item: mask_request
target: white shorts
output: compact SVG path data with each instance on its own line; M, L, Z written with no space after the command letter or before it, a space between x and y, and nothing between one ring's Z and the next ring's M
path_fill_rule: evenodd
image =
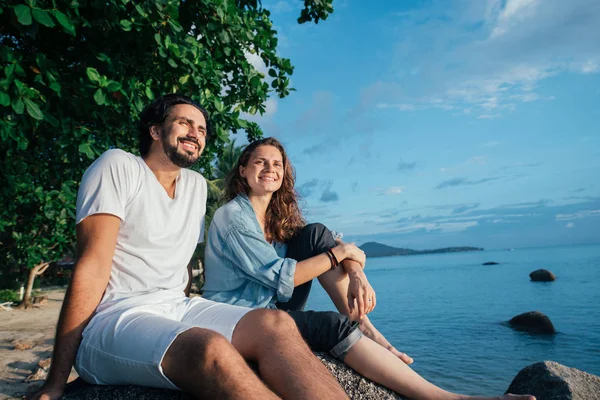
M116 385L130 384L173 389L179 389L163 373L161 362L169 347L179 334L193 327L198 327L214 331L222 335L231 342L234 329L241 318L252 309L222 303L218 303L198 297L192 298L181 297L174 299L162 300L157 304L143 305L101 313L93 317L83 333L83 337L76 357L75 368L84 381L95 384Z

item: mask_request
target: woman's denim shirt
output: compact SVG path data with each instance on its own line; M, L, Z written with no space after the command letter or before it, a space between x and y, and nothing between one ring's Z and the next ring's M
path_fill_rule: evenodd
M215 301L255 308L262 307L275 308L275 301L285 302L289 300L294 290L294 277L296 266L296 259L285 258L286 246L279 244L271 245L265 239L253 208L246 195L241 194L215 212L209 229L205 252L205 283L203 287L203 297Z

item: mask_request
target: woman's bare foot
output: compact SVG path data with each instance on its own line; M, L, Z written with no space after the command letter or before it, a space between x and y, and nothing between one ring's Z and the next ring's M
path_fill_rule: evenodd
M389 351L401 360L408 365L412 364L414 360L411 357L404 353L399 351L393 346L387 340L374 326L366 315L360 323L359 328L363 333L363 334Z
M489 397L469 396L459 397L460 399L471 400L536 400L536 397L531 395L523 395L508 394L504 395L495 397Z

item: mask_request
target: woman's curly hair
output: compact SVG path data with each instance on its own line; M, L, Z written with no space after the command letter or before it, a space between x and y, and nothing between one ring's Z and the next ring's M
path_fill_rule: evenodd
M302 228L306 225L298 205L299 196L294 188L295 182L295 171L282 145L277 139L270 137L252 142L246 147L240 156L236 166L231 170L226 179L223 198L227 201L231 201L240 193L249 194L250 188L245 178L240 175L240 166L246 166L255 150L261 146L272 146L278 149L282 156L284 171L282 186L273 195L265 216L265 227L267 236L277 242L286 243Z

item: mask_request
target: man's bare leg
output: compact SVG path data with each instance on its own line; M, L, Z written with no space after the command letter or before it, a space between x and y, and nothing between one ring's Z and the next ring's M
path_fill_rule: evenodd
M386 349L407 364L411 364L414 360L405 353L399 351L393 346L387 340L375 327L366 315L359 321L356 307L351 313L347 303L347 298L349 282L349 277L343 268L335 268L318 277L320 283L326 291L339 312L349 317L351 320L359 322L361 331L368 337Z
M240 320L234 331L232 344L245 359L253 361L258 364L261 377L274 392L286 399L347 399L348 397L337 381L326 368L309 349L298 331L295 323L288 314L282 311L261 309L251 311Z
M236 349L228 342L226 338L212 331L199 328L191 328L178 336L169 347L161 364L164 374L177 386L184 391L192 394L195 398L218 399L279 399L265 385L247 365L245 361Z
M344 362L362 375L393 390L398 393L415 400L488 400L492 399L503 400L535 400L535 397L527 395L509 395L494 397L473 397L452 393L442 389L427 381L400 360L378 344L364 336L350 349L345 357Z

